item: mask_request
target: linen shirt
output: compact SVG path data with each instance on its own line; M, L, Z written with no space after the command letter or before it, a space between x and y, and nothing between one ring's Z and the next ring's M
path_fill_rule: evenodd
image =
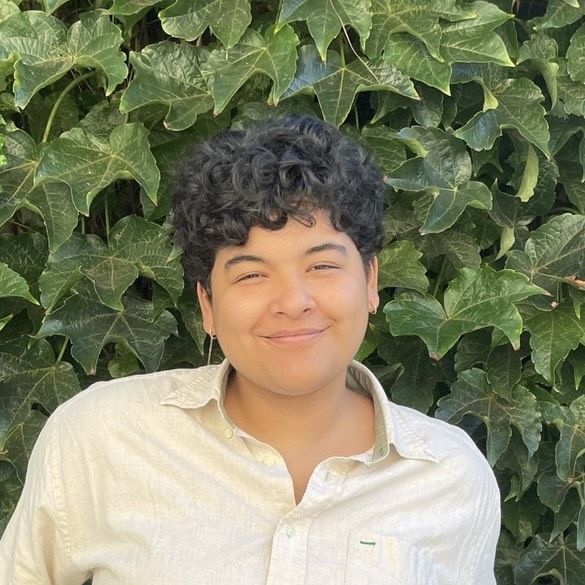
M380 384L364 366L354 361L348 370L348 387L372 395L375 411L375 443L371 451L353 457L333 457L321 462L313 472L302 500L296 506L291 478L279 452L233 426L222 407L230 365L226 362L218 366L166 371L95 384L59 407L47 422L33 450L22 496L0 543L0 582L4 585L80 585L93 575L93 585L344 585L494 585L493 566L500 519L498 490L492 471L470 438L460 429L388 401Z

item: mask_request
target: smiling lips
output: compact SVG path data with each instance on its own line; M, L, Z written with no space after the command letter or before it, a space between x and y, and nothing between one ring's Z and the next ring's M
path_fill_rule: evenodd
M318 338L326 329L306 328L293 330L281 330L263 337L276 345L300 345L311 342Z

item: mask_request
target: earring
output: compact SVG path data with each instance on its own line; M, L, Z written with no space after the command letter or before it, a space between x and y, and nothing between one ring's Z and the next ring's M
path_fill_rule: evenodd
M213 334L212 330L208 333L209 337L208 354L207 361L207 363L208 367L211 363L211 360L213 345L216 336Z
M369 308L369 312L371 315L375 315L377 312L378 307L376 305L370 304Z

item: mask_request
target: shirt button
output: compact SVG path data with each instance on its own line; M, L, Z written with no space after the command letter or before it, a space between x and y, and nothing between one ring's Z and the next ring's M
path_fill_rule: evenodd
M231 428L227 427L225 430L225 436L228 440L229 439L233 438L234 434L233 430Z
M289 524L286 528L286 534L288 537L292 537L295 533L295 527Z

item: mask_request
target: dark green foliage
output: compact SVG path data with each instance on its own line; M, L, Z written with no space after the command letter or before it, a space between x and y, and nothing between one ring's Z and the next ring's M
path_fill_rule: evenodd
M192 291L184 289L183 276L167 216L173 172L181 154L195 142L227 128L280 113L305 112L320 116L367 143L388 178L387 243L380 257L380 286L384 309L373 318L358 357L375 371L394 400L463 426L479 444L494 467L502 491L503 525L497 563L499 585L545 583L580 585L585 582L585 122L585 2L581 0L520 1L418 0L93 0L0 0L0 531L9 518L21 488L30 451L47 416L57 405L94 381L141 372L203 363L204 336Z

